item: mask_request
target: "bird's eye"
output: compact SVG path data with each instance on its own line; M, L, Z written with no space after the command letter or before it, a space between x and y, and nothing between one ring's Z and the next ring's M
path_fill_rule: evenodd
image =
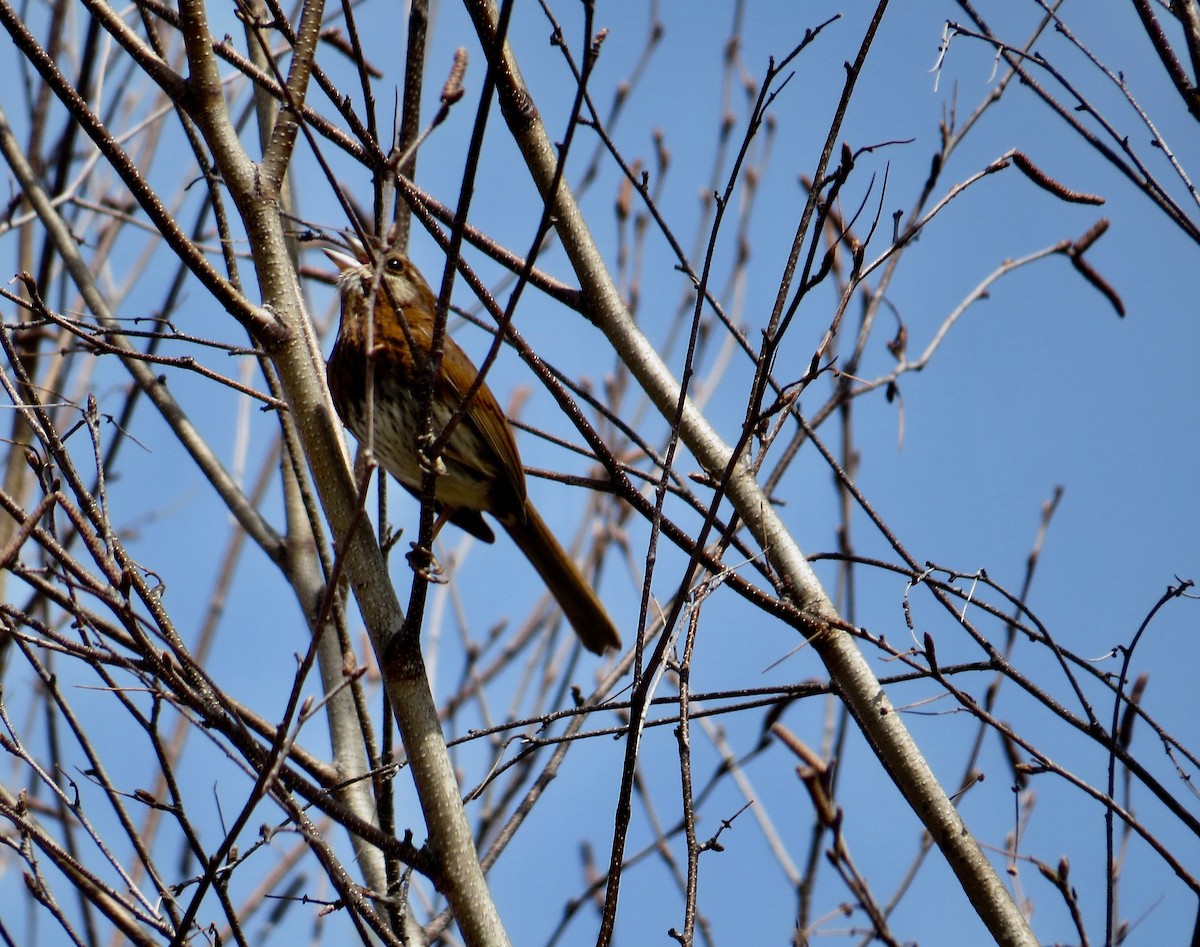
M404 261L397 257L391 257L386 260L386 267L390 272L397 273L402 272L404 268Z

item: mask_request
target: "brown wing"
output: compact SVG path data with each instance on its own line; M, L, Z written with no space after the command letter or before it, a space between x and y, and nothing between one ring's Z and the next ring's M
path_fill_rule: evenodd
M501 503L506 495L514 501L514 509L498 509L491 512L523 516L526 491L523 467L509 423L489 387L484 383L475 394L465 417L460 423L471 427L493 452L495 465L511 490L498 489L493 493ZM452 339L446 338L441 372L457 400L461 400L479 372L464 351Z

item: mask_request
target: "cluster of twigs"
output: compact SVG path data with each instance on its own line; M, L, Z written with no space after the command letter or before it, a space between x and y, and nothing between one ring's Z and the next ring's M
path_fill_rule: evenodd
M1186 786L1197 752L1146 711L1130 640L1116 674L1063 646L1029 606L1029 591L1060 493L1048 500L1021 590L914 555L858 487L857 405L883 391L903 424L903 388L936 358L955 325L999 283L1049 258L1122 316L1123 296L1087 255L1109 226L1105 219L993 268L933 327L908 325L889 299L915 243L993 174L1076 205L1103 202L1049 173L1021 142L950 181L963 142L1020 82L1190 239L1200 236L1186 160L1169 146L1125 81L1074 38L1051 3L1028 41L1000 38L969 3L944 35L942 57L979 42L997 55L997 76L977 108L945 113L926 177L903 213L875 167L898 143L844 144L842 131L889 4L881 0L854 40L768 315L748 314L747 282L766 282L755 230L777 155L778 106L815 50L845 24L835 17L800 31L764 69L739 55L747 8L736 2L721 72L722 113L690 250L668 206L678 162L661 132L649 158L634 158L618 127L661 53L666 28L653 4L640 54L604 106L594 84L608 39L591 9L541 11L573 93L546 138L537 85L525 87L507 41L515 5L466 0L479 51L457 53L433 121L420 122L429 8L412 3L398 139L383 132L381 74L364 49L362 10L307 4L294 16L270 0L237 5L246 42L216 38L201 0L170 8L140 0L129 17L89 0L78 37L67 2L28 16L0 0L0 19L19 53L23 97L0 96L0 150L15 182L0 239L20 278L6 290L0 377L10 409L0 514L0 863L23 874L27 912L0 910L0 942L261 943L306 924L335 942L506 944L488 883L509 849L540 852L536 822L556 818L552 865L579 863L552 887L550 942L612 942L635 874L656 863L677 904L671 938L713 943L722 900L701 882L733 832L754 819L769 852L751 871L783 879L798 945L849 916L852 934L900 944L891 920L936 845L997 941L1033 943L1027 912L959 822L954 806L977 792L992 737L1019 796L1008 838L988 840L1013 878L1029 862L1065 907L1081 943L1095 939L1066 857L1053 864L1022 844L1036 781L1055 778L1105 812L1105 944L1128 932L1118 904L1122 863L1135 839L1193 895L1200 886L1183 853L1200 832ZM440 302L493 333L488 366L505 350L521 358L566 423L525 424L572 472L530 471L579 488L581 557L621 609L630 649L580 684L587 669L546 599L511 625L481 611L464 575L470 545L439 547L448 583L436 589L394 557L386 488L369 459L352 469L322 381L320 347L332 314L308 318L329 277L301 263L308 238L348 230L405 239L412 223L447 252ZM841 797L855 724L926 830L901 881L876 880L855 856ZM799 683L694 689L709 671L700 642L714 613L787 631L779 640L817 651L829 675ZM504 246L470 215L485 146L506 134L520 149L532 199L527 247ZM773 512L799 490L798 458L818 458L837 486L836 549L807 559L834 564L837 592L828 595ZM513 317L523 296L604 333L612 368L550 362ZM940 790L899 718L930 700L972 719L956 784ZM1122 94L1174 178L1162 180L1118 118L1093 105L1069 68L1036 51L1051 30ZM475 103L456 201L419 186L429 131ZM1200 31L1193 3L1171 4L1193 67L1189 74L1148 2L1132 3L1193 118ZM786 804L806 807L808 856L797 865L754 780L791 768L801 761ZM1064 765L1044 735L1006 719L1010 699L1108 763L1103 786ZM859 591L884 577L903 585L908 641L864 625ZM196 534L161 538L185 479L206 497ZM656 324L646 312L647 284L667 272L685 280L673 317ZM319 228L298 223L299 162L305 190L321 190L342 217ZM704 414L735 391L740 416L733 445L720 443ZM590 244L589 217L607 200L615 213L611 260ZM826 708L819 749L783 716L797 706ZM560 778L586 790L593 767L605 772L605 792L566 800L547 791ZM362 168L374 186L367 210L338 182ZM648 736L667 726L675 738L669 767L647 750ZM247 654L270 654L260 693L246 681ZM860 654L887 661L880 691ZM403 626L420 630L410 651L389 638ZM1146 618L1192 589L1180 579ZM478 95L463 84L467 59L478 60ZM417 542L431 542L432 506L426 502ZM572 277L554 276L543 257L571 262ZM413 590L403 610L388 575ZM675 779L670 797L654 791L664 771ZM1153 802L1152 820L1134 808L1134 794ZM1153 732L1157 756L1134 742ZM164 168L163 149L189 156Z

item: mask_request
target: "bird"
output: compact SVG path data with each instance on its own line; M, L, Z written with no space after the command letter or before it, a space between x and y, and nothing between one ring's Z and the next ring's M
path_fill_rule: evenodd
M481 514L493 516L537 571L584 646L596 654L621 647L620 635L603 602L555 537L527 495L524 468L508 421L487 383L480 384L432 466L417 443L422 414L418 387L422 370L428 366L437 300L415 265L397 247L384 247L375 263L360 245L353 245L353 256L327 247L323 250L339 270L340 318L338 332L327 365L327 378L338 416L359 442L370 447L379 464L411 494L420 498L424 473L431 465L437 474L435 483L436 533L447 521L489 544L496 536ZM457 411L479 374L475 364L452 338L444 336L442 358L433 382L433 433L436 438ZM368 372L373 362L372 411L368 411Z

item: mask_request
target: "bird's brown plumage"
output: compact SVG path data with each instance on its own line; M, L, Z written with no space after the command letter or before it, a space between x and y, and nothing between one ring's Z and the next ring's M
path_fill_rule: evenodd
M340 270L341 323L328 366L329 384L339 416L360 442L369 443L380 465L414 495L420 495L424 462L415 442L421 411L415 386L419 370L430 356L436 299L413 264L396 250L388 250L379 265L326 250ZM541 575L586 648L597 653L620 646L620 636L598 596L563 549L527 497L524 472L510 426L486 382L478 388L438 458L435 494L440 516L489 543L495 536L481 514L486 512L495 517ZM446 336L441 364L433 386L433 427L436 435L458 409L479 372L454 340ZM372 410L368 409L368 363L374 358Z

